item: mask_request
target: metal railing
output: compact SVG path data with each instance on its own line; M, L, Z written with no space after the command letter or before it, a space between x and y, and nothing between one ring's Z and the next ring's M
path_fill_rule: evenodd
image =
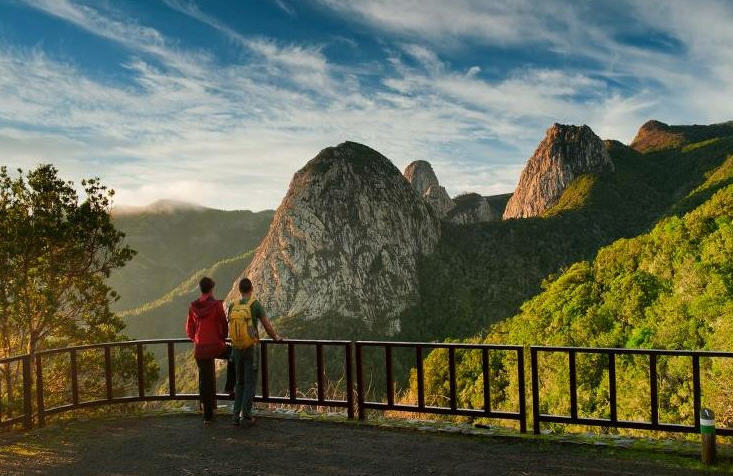
M516 353L518 382L524 382L524 350L522 346L457 343L425 343L378 341L356 341L357 396L360 420L364 418L366 409L403 411L421 413L468 416L515 420L519 422L521 432L526 432L525 389L523 384L518 385L518 411L508 412L492 410L491 403L489 351L508 351ZM483 409L459 408L456 393L456 364L455 353L457 349L480 350L483 384ZM423 349L448 349L449 389L449 407L426 405L424 392ZM394 381L392 363L392 352L393 348L413 348L415 353L417 405L410 405L395 403ZM386 396L387 402L365 401L366 394L363 373L363 347L376 347L384 349Z
M4 365L8 366L7 372L10 372L9 366L19 362L21 366L22 384L22 401L23 413L19 415L8 414L8 418L3 419L4 409L0 403L0 428L10 427L18 424L22 424L24 428L28 429L32 427L33 423L32 402L32 385L31 358L29 354L0 359L0 365ZM6 391L9 396L8 401L12 400L11 396L13 392L14 388L7 388Z
M349 418L365 419L367 410L390 411L492 418L517 421L521 432L526 432L527 418L525 389L529 383L532 400L533 432L539 434L542 423L582 425L686 433L699 432L699 418L702 401L700 358L733 358L733 352L531 346L529 358L531 371L530 382L525 381L525 349L521 346L460 343L445 343L327 340L289 340L283 341L261 340L259 361L261 392L254 397L256 402L290 405L303 405L345 408ZM22 404L17 400L15 413L9 414L0 405L0 428L18 425L31 429L35 419L40 426L44 424L46 416L75 409L120 403L181 400L199 400L198 393L178 393L176 383L176 345L191 343L187 338L102 343L41 351L36 354L34 363L30 354L0 359L0 366L16 366L17 382L22 388L4 390L10 395L22 395ZM693 424L660 422L659 413L659 384L658 357L681 357L690 359L692 387ZM617 358L620 354L648 357L649 421L619 420L617 392ZM606 355L607 360L602 371L608 375L608 418L579 416L577 356L581 354ZM559 353L567 355L569 415L540 413L541 397L539 354ZM492 408L490 352L508 352L516 362L517 411L505 411ZM456 358L457 351L480 351L483 404L480 408L463 408L459 403ZM425 390L424 360L429 352L438 349L447 350L448 389L447 406L434 405L427 401ZM47 408L44 392L46 377L44 364L55 355L69 355L68 377L63 383L70 386L69 398L57 405ZM398 348L414 352L416 404L396 401L393 351ZM85 400L81 397L79 371L79 353L90 350L102 350L104 382L98 382L102 397ZM145 349L146 345L165 345L168 385L167 393L147 394L145 376ZM115 396L113 390L114 373L112 352L114 348L128 349L137 371L134 395ZM373 348L384 355L383 377L385 401L371 400L364 376L365 360L363 354L365 348ZM315 397L299 394L296 376L298 348L314 347L316 376ZM336 360L345 377L345 398L337 399L327 395L327 381L324 355L327 348L343 348L343 360ZM271 376L268 349L283 345L287 352L287 389L284 395L271 395ZM716 431L722 435L733 435L733 428L720 428ZM231 399L229 394L218 394L217 399ZM35 379L32 367L35 362Z
M44 425L46 415L77 409L109 404L139 402L181 400L199 400L198 393L178 393L176 387L176 344L191 344L187 338L159 339L103 343L49 350L40 352L36 355L36 408L39 425ZM260 340L260 351L261 394L255 396L255 402L306 405L314 405L346 408L349 418L353 418L353 385L351 360L352 351L351 341L319 340L292 340L277 342L269 340ZM71 402L50 408L46 407L44 399L44 370L43 363L50 355L69 354L70 366ZM104 355L105 397L93 400L81 401L80 397L77 358L79 351L103 349ZM112 380L113 376L111 350L117 347L131 347L135 348L137 371L137 395L117 397L113 396ZM168 394L146 395L145 375L144 345L167 345ZM344 366L346 378L346 400L325 399L325 370L323 352L325 346L345 348ZM295 365L295 348L301 346L315 346L316 352L317 384L317 399L300 397L297 392ZM287 346L288 373L288 396L271 396L269 389L269 370L267 349L271 345L280 345ZM230 394L218 394L216 399L231 399ZM32 388L24 383L24 387Z
M535 434L540 434L540 426L542 422L647 430L686 433L700 432L699 417L702 397L700 371L700 357L714 357L733 358L733 352L672 350L609 348L558 347L531 346L530 350L533 417L533 430ZM659 411L658 387L659 383L657 362L659 356L680 357L690 357L693 389L693 425L659 422ZM616 360L617 355L639 355L648 357L650 399L649 403L650 421L636 421L622 420L618 419ZM592 418L578 416L576 358L578 354L600 354L608 356L607 370L608 374L609 418ZM538 353L563 353L567 355L568 362L570 415L540 414L540 387L538 357ZM723 435L733 435L733 428L718 428L717 433Z

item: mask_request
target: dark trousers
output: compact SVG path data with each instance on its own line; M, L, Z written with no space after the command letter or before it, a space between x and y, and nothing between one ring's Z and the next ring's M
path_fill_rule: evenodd
M232 349L232 360L234 363L236 375L235 394L235 399L233 409L234 418L238 418L241 415L248 420L252 415L252 409L255 392L257 372L257 347L253 346L247 349Z
M216 386L215 359L196 359L199 373L199 390L200 400L203 406L205 420L211 420L216 406ZM229 393L233 392L236 377L234 363L229 359L231 354L231 347L227 346L226 351L215 358L220 359L227 359L227 376L225 386L225 392Z

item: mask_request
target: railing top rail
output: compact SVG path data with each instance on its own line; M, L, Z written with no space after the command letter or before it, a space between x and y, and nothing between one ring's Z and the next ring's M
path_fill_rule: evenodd
M38 352L37 355L46 355L65 352L72 350L85 350L108 347L113 347L139 345L148 345L174 343L192 343L188 338L167 338L163 339L152 339L119 341L115 341L74 346L59 348L49 349ZM327 345L347 345L352 342L348 340L327 340L305 339L285 339L281 341L274 341L270 339L261 339L261 341L270 344L293 344L314 345L318 344ZM21 357L10 357L13 359Z
M22 360L29 357L29 354L23 354L19 355L9 357L1 358L0 359L0 364L12 363L13 362Z
M479 349L484 348L498 350L520 350L524 347L520 345L486 344L476 343L457 343L435 342L414 342L392 341L356 341L357 344L363 346L380 346L403 347L413 347L418 346L432 348L450 348L473 349Z
M733 352L704 350L685 350L663 349L618 348L604 348L582 347L560 346L531 346L530 349L545 352L564 352L573 351L577 353L621 354L651 355L680 356L720 357L733 357Z

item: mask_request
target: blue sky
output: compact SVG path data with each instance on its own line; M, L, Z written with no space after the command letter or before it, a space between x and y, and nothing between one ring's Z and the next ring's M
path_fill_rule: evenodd
M41 162L53 162L69 180L95 175L117 190L117 204L138 206L160 198L187 200L218 208L275 209L284 195L292 174L323 148L349 139L364 143L387 155L400 169L416 159L429 160L451 195L469 191L491 194L512 191L524 163L553 122L590 125L599 136L629 142L641 124L652 117L669 123L707 123L733 120L733 3L727 0L578 2L514 0L299 0L0 0L0 164L27 169Z

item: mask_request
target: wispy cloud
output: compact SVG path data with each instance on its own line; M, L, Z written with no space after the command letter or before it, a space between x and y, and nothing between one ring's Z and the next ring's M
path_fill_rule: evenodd
M7 164L27 167L39 161L54 161L72 178L98 174L117 189L119 203L140 204L164 197L196 201L209 206L258 209L276 207L294 171L322 148L348 139L366 143L388 156L401 168L416 159L430 160L449 192L501 193L512 190L523 164L551 122L589 123L600 136L629 140L638 126L652 115L667 121L723 120L733 102L732 70L731 33L724 27L733 17L727 4L712 2L697 15L689 15L689 4L672 2L660 11L646 4L628 4L645 24L684 45L684 58L624 43L608 28L596 24L582 25L585 6L566 6L554 16L545 2L483 2L467 0L452 2L399 0L366 2L316 0L338 13L387 34L377 72L373 65L331 60L327 44L243 34L190 0L163 0L168 7L210 28L243 52L239 61L222 62L212 52L186 47L140 19L132 18L112 3L84 4L68 0L27 0L30 7L71 24L99 38L125 47L128 53L119 60L130 80L124 85L89 76L79 65L40 49L0 46L0 142ZM512 68L500 75L486 73L493 69L491 58L458 69L448 60L455 51L479 41L497 47L533 44L587 63L529 65Z

